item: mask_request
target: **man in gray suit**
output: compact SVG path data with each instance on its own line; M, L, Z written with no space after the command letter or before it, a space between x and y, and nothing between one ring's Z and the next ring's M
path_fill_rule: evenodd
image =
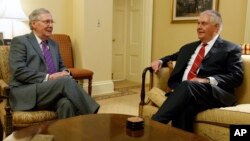
M198 20L197 33L200 40L185 45L176 53L164 57L159 60L153 61L151 65L153 70L157 71L169 61L176 61L175 67L168 81L168 86L173 89L166 100L155 115L153 115L152 119L163 123L167 123L172 120L172 126L189 131L193 131L193 121L196 114L201 111L211 108L229 106L233 105L235 102L234 88L240 86L243 80L243 66L241 56L241 49L238 45L222 39L219 35L222 28L222 22L221 15L217 12L212 10L208 10L201 13ZM201 49L203 53L199 53Z
M63 63L59 50L58 44L49 38L52 33L54 21L50 12L44 8L40 8L33 11L29 16L29 24L32 31L31 33L13 38L10 49L10 54L9 59L12 76L10 83L11 88L10 91L10 105L15 110L49 110L56 111L58 115L58 118L65 118L77 115L86 114L97 113L100 106L71 78L70 73Z

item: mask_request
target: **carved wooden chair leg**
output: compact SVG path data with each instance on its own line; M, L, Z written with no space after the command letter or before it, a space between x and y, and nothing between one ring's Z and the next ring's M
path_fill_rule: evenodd
M88 92L91 97L92 91L92 78L89 78L88 81Z
M6 101L7 103L5 108L6 114L4 118L6 119L4 121L6 126L5 128L4 126L5 130L4 128L5 132L5 135L4 136L6 137L12 133L13 131L12 118L13 118L11 113L11 109L9 104L9 100L7 99ZM8 92L6 93L9 93L9 89L5 90Z

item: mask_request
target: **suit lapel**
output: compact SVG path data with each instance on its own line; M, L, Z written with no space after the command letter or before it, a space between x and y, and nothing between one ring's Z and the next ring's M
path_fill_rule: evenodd
M37 53L43 61L46 65L42 51L39 44L38 43L38 42L34 34L32 33L28 35L28 39L32 45L32 46Z
M217 52L218 48L223 47L220 45L224 42L223 41L220 37L218 37L214 44L207 54L204 58L203 61L205 61L215 53L213 52Z
M184 68L186 68L187 64L189 61L191 57L200 43L201 42L195 42L195 43L191 45L186 47L185 50L181 51L178 56L178 60L177 61L179 65L175 67L179 68L178 69L178 72L182 70Z
M45 62L44 56L39 44L38 43L38 42L34 34L32 33L28 35L28 38L34 49L40 57L44 64L46 65L46 60ZM56 52L55 48L52 44L50 40L48 40L48 45L50 48L50 52L51 52L54 64L55 64L56 70L58 69L58 65L56 59Z
M194 52L200 43L199 41L198 41L194 43L185 47L179 52L177 60L178 64L177 62L175 68L174 66L174 71L172 72L172 76L176 76L175 75L179 76L181 75L182 77L182 74L187 66L187 64L191 57ZM181 76L180 79L182 78Z

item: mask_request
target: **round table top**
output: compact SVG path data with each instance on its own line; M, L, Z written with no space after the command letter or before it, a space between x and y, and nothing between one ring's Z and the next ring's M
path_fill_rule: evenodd
M140 130L134 130L128 129L126 125L128 117L134 117L130 115L116 114L91 114L87 115L78 116L61 120L52 121L44 123L39 125L26 128L19 131L15 132L14 136L22 137L33 136L38 133L40 134L53 135L54 141L167 141L165 140L172 141L209 141L202 137L167 125L151 120L147 118L144 119L144 128Z

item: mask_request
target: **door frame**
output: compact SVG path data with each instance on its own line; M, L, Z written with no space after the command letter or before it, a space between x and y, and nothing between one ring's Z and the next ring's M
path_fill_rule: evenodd
M144 19L143 24L143 39L142 46L145 47L142 51L142 65L141 72L142 72L144 68L150 65L151 61L152 42L152 36L153 16L153 0L144 0L143 5L143 15Z

